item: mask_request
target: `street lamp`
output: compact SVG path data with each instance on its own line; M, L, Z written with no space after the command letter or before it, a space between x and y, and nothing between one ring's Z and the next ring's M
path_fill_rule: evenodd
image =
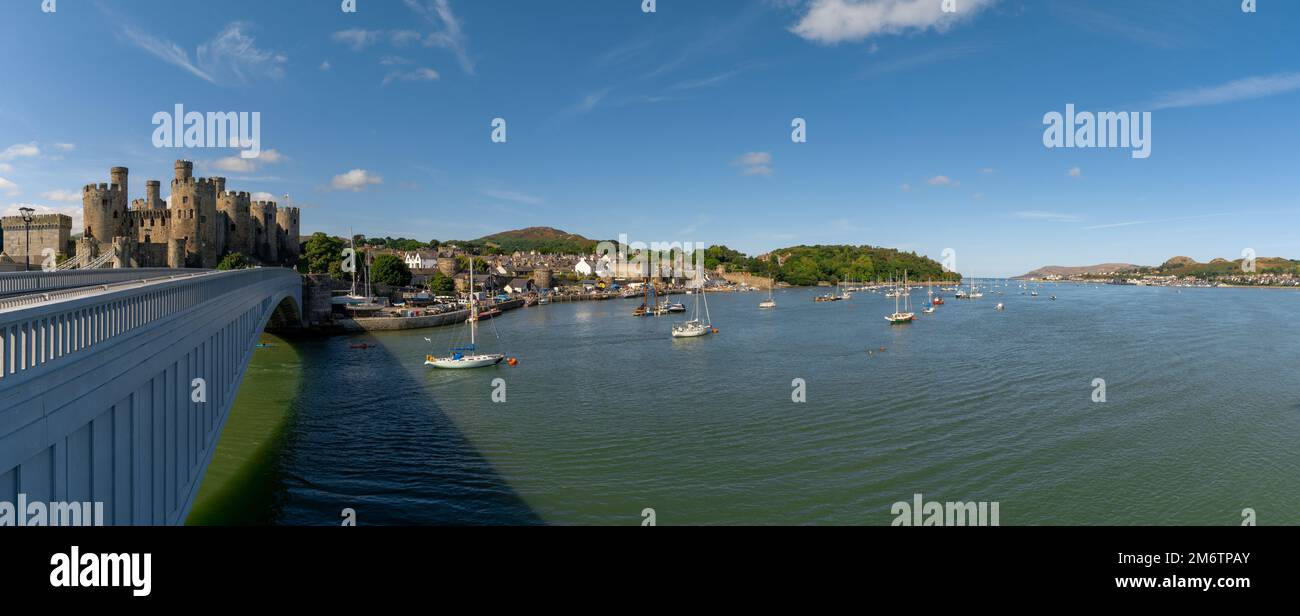
M26 207L19 208L23 220L25 224L25 264L24 271L30 271L30 255L31 251L30 240L30 227L33 220L34 209Z

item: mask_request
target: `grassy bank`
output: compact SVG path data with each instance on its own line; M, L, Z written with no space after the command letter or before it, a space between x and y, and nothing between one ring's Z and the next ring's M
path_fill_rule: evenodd
M255 349L214 454L186 523L190 525L255 525L273 522L276 465L286 424L300 385L300 359L295 349L284 340L264 333L261 341L269 346Z

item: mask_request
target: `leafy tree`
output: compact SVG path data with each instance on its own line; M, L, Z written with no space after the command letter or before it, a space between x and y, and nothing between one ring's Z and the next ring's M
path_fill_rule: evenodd
M224 256L217 265L217 270L227 270L244 269L249 267L249 263L242 253L238 252L233 252Z
M375 258L370 267L371 280L376 283L394 286L409 286L412 276L411 271L403 260L392 254L382 254Z
M343 256L342 252L345 246L343 240L328 235L322 232L316 232L304 242L303 258L306 262L308 272L319 274L328 273L336 277L342 274L340 267Z
M441 272L435 272L429 279L429 287L431 292L436 296L451 296L455 294L455 282L454 278L446 276Z

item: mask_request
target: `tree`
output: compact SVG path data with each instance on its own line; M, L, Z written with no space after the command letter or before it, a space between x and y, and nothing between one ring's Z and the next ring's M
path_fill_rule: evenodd
M406 286L410 284L412 276L411 271L404 261L392 254L382 254L375 258L370 267L371 279L375 283L393 286Z
M303 258L307 264L308 272L318 274L329 273L333 276L336 272L341 273L340 266L343 256L344 242L340 239L329 236L322 232L316 232L304 242Z
M428 282L430 290L435 296L453 296L455 293L455 282L454 278L444 275L441 271L433 273Z
M238 252L233 252L224 256L217 265L217 270L227 270L244 269L249 267L249 263L242 253Z

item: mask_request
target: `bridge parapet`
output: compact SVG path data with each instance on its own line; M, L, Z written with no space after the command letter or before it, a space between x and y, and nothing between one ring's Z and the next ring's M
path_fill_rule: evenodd
M12 295L22 293L34 293L93 285L106 284L130 280L170 275L177 275L196 272L195 270L159 268L126 268L122 269L104 269L16 272L0 274L0 296Z

